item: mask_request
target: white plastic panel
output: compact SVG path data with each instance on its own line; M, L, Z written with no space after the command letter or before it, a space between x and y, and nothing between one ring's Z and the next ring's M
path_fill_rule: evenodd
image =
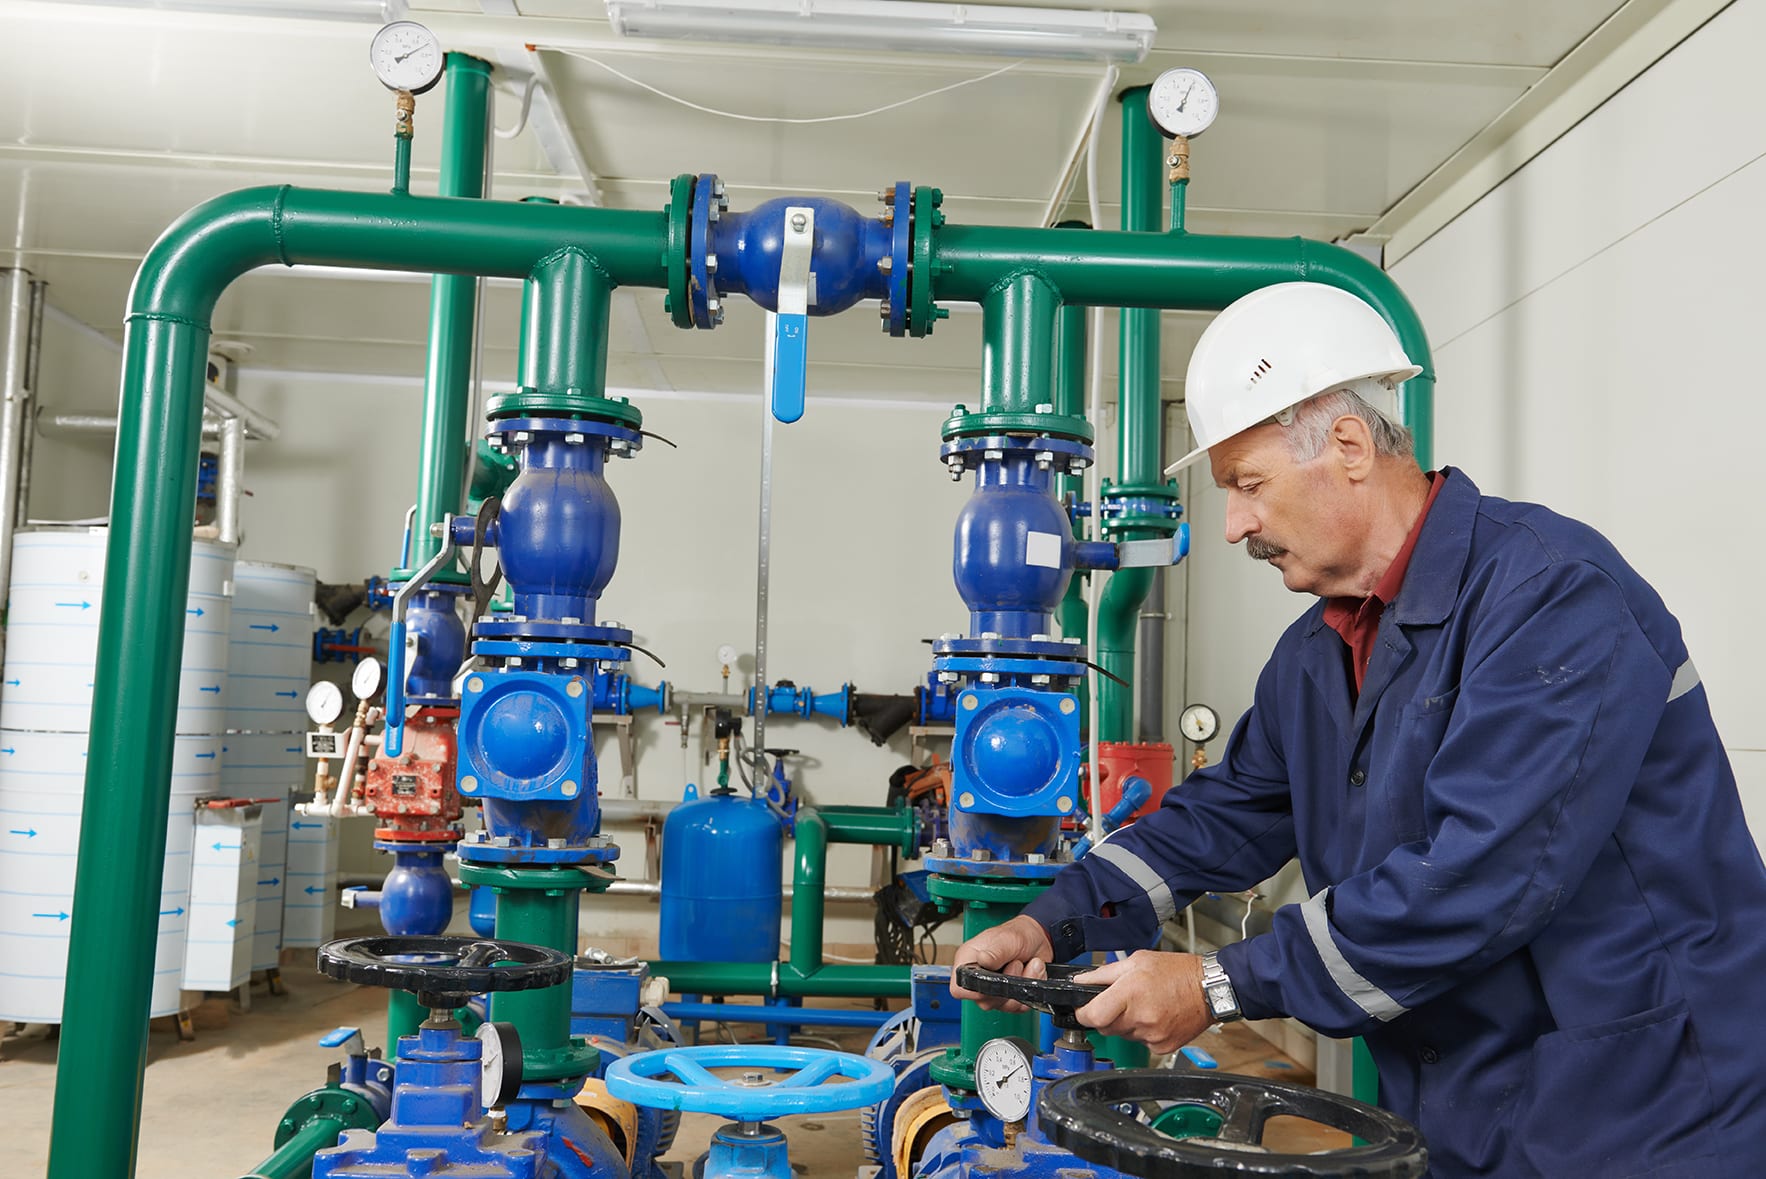
M261 805L261 835L256 884L256 910L250 968L255 971L278 968L282 942L283 903L286 885L286 861L290 802L285 793L279 799Z
M226 729L236 731L296 733L306 729L303 699L309 683L314 624L312 610L315 575L312 569L257 562L241 562L236 565L232 606Z
M232 798L251 798L263 804L252 971L278 968L282 937L283 899L286 886L286 850L291 797L303 793L310 771L300 733L230 733L224 737L220 789Z
M334 936L338 899L339 820L327 815L306 815L297 805L290 820L283 918L283 944L288 947L315 948Z
M185 990L229 991L243 984L250 976L254 943L262 821L258 806L201 807L196 810L189 901L189 919L182 984Z
M0 1020L60 1023L83 798L87 735L0 731L0 956ZM189 894L195 830L194 799L218 790L219 738L179 737L174 744L171 805L168 816L165 863L159 900L159 927L150 1008L155 1017L178 1011L190 909Z
M0 678L0 728L74 733L89 730L108 530L101 528L53 528L20 531L15 537L4 671ZM233 547L199 540L193 543L176 724L178 733L203 734L223 731L226 706L231 587L234 561Z

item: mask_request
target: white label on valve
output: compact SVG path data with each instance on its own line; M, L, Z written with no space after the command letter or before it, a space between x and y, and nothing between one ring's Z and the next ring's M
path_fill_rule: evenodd
M1025 562L1027 566L1049 568L1061 568L1061 542L1060 535L1033 531L1027 533Z

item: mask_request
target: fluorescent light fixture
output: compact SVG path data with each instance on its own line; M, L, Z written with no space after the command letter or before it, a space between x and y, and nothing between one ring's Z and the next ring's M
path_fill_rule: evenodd
M687 39L885 51L1073 59L1128 63L1141 62L1151 47L1157 26L1144 14L894 0L605 0L608 18L617 33L630 37Z
M381 22L385 11L385 0L63 0L89 7L112 7L186 14L265 17L326 20L349 20L365 22Z

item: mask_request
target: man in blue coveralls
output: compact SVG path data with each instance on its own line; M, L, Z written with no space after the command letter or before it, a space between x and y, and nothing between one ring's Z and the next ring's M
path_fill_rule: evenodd
M1188 368L1186 407L1199 447L1171 470L1205 455L1226 498L1226 536L1318 601L1284 633L1220 762L1190 775L1151 815L1100 843L1016 918L965 943L955 959L1037 977L1046 962L1153 944L1159 925L1203 891L1249 889L1298 855L1311 899L1278 909L1270 931L1201 956L1141 950L1086 977L1110 986L1078 1014L1087 1025L1171 1052L1217 1021L1293 1017L1332 1037L1364 1036L1379 1068L1381 1103L1422 1129L1435 1176L1656 1177L1766 1176L1766 869L1747 827L1733 775L1678 624L1657 595L1597 531L1539 507L1484 496L1463 472L1418 470L1407 433L1378 408L1417 371L1382 318L1352 294L1299 282L1257 291L1222 311L1200 340Z

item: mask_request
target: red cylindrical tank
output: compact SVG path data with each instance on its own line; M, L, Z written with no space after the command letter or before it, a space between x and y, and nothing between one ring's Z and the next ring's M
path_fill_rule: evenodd
M1151 791L1147 802L1135 811L1133 817L1138 819L1157 809L1173 782L1175 751L1172 745L1164 743L1099 742L1099 766L1101 780L1101 802L1106 815L1121 797L1121 783L1131 775L1137 775L1148 781Z

